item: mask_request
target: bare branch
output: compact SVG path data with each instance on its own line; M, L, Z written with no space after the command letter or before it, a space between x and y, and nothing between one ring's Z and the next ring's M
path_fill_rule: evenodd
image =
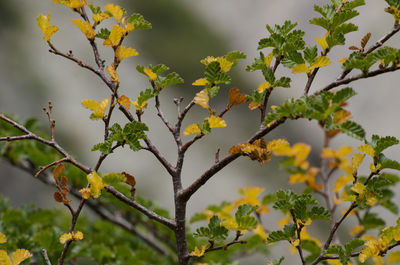
M43 248L41 251L43 257L46 263L46 265L52 265L50 260L48 256L47 250Z
M175 229L176 228L176 224L174 221L161 216L150 210L146 208L137 202L132 200L128 198L123 194L118 191L113 187L111 186L106 186L105 188L107 192L111 193L112 194L118 199L123 202L131 206L144 214L150 218L158 222L163 224L171 229Z

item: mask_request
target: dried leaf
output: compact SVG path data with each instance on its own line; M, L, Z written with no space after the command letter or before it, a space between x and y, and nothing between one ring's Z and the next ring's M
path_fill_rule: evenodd
M356 46L351 46L347 49L352 50L360 50L360 48Z
M122 172L122 173L126 178L125 184L126 183L132 187L135 187L136 183L135 177L125 172Z
M63 197L61 193L57 192L56 193L55 191L54 196L55 201L60 202L60 203L63 202Z
M248 102L247 96L245 94L241 94L238 88L231 88L229 94L229 103L227 107L228 109L235 105L243 104L244 103Z
M59 179L58 178L65 169L65 165L63 164L58 164L53 171L53 175L55 180Z
M67 183L68 181L66 177L64 176L62 176L61 179L61 184L63 187L67 187Z
M371 32L369 32L362 38L361 43L361 47L364 49L369 40L371 36Z
M194 99L194 102L204 108L209 109L210 109L209 102L208 90L207 89L203 89L203 90L197 93Z

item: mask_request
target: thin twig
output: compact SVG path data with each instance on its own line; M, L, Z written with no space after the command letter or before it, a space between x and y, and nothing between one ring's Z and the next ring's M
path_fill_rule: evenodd
M299 255L303 265L306 265L306 262L303 253L301 245L301 231L303 227L301 224L299 225L293 209L290 210L290 211L293 221L296 226L297 238L299 241L298 245L296 247L298 251Z
M45 166L41 166L39 171L33 175L36 177L38 177L42 172L55 165L57 165L63 162L68 162L68 158L66 157L64 157Z
M44 247L41 251L43 257L47 265L52 265L50 260L48 256L48 255L47 251Z
M123 194L115 189L114 187L110 186L106 186L105 188L107 192L111 193L112 194L118 199L123 202L131 206L144 214L150 218L162 224L163 224L171 229L175 229L176 228L176 224L174 221L167 218L161 216L143 206L137 202L132 200L128 198Z

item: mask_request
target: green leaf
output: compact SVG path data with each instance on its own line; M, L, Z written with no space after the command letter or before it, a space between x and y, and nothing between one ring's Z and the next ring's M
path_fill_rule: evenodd
M128 18L127 23L133 24L134 26L134 30L151 29L152 27L151 23L144 19L144 18L141 14L137 14L137 13L132 15Z
M283 231L279 230L271 232L268 237L267 241L268 243L272 243L284 240L289 240L295 236L296 226L295 224L289 224L284 226L284 230Z
M265 205L266 205L276 202L277 199L275 194L268 194L264 196L262 200L262 204Z
M328 210L321 206L320 207L316 206L314 207L312 207L312 208L308 214L309 218L310 218L313 220L330 220L331 218L330 214Z
M332 102L339 105L345 102L349 99L355 95L356 95L356 93L351 87L347 87L340 90L335 93L332 99Z
M146 102L150 99L156 96L157 94L157 92L152 89L149 88L145 90L140 92L140 93L137 100L138 105L140 106L145 102Z
M118 183L125 182L126 180L126 178L124 174L120 173L115 173L111 172L104 175L103 174L102 180L104 184L109 185L114 185Z
M399 9L400 9L400 1L398 0L385 0L389 6L393 6Z
M220 87L218 86L214 86L209 88L208 89L208 94L210 98L214 98L218 93L220 89Z
M104 40L108 39L111 32L106 28L101 28L99 32L94 36L97 38L104 39Z
M127 123L124 128L123 131L126 141L126 142L129 146L131 150L135 151L139 151L141 148L139 140L142 139L147 139L146 135L145 135L144 131L148 131L148 127L143 123L142 123L134 121L133 122Z
M293 209L294 213L297 219L302 220L306 220L307 218L307 204L305 201L301 200L297 200L294 202Z
M112 142L107 141L103 143L99 143L93 146L91 150L91 151L95 151L98 150L102 153L105 154L109 154L111 152L112 146Z
M365 130L358 124L353 121L347 121L342 124L340 124L340 131L350 136L361 140L365 138Z
M269 67L265 67L262 71L262 72L264 76L265 80L271 84L274 84L275 80L275 76L273 70Z
M224 56L228 61L233 62L233 63L232 67L237 65L239 59L245 59L248 57L243 52L237 51L233 51L231 52L230 52Z
M96 6L91 3L88 4L88 5L91 10L93 14L97 14L101 13L101 8L98 6Z
M253 212L256 210L257 210L258 206L253 206L249 204L243 204L239 206L235 214L235 217L237 221L242 217L247 216L248 216Z
M279 80L275 81L276 82L272 85L275 87L280 87L289 88L290 86L291 79L288 77L281 77Z
M347 243L345 245L345 252L346 256L350 257L353 252L353 251L362 246L363 246L365 241L360 239L354 238L356 239L353 239ZM346 263L348 262L344 263L342 264L348 264Z
M378 217L379 216L375 213L366 213L361 222L365 230L374 229L380 229L384 227L385 227L386 224L384 220Z
M301 242L301 248L311 253L312 254L306 257L306 262L311 262L317 258L321 252L321 248L318 245L314 240L303 239Z
M297 65L302 64L306 63L305 62L302 56L299 52L295 51L290 51L292 52L288 52L281 62L285 67L292 68Z
M268 265L280 265L284 259L283 255L279 260L275 259L272 259L267 262Z
M318 56L318 51L317 46L314 46L310 47L306 47L304 51L304 58L310 65L315 62L315 61Z
M206 66L205 73L205 78L212 84L217 84L221 83L228 84L232 81L231 80L230 76L225 73L221 72L221 68L219 62L215 61L210 63Z
M378 163L381 164L381 169L389 168L390 169L400 170L400 163L394 160L389 159L381 153L378 157Z
M237 230L241 231L246 230L251 230L256 228L258 224L258 222L255 217L251 216L243 216L237 219L236 219L238 226Z
M381 137L377 135L372 135L372 139L371 143L370 143L373 147L376 155L378 155L384 150L394 145L397 145L399 142L399 140L392 136Z
M159 75L155 81L157 87L162 88L169 86L174 86L172 85L184 83L184 81L177 73L173 72L168 74L164 77L160 76Z

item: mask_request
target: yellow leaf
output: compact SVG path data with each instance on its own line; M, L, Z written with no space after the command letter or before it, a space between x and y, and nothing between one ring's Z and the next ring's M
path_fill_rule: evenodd
M75 9L79 9L88 3L87 2L86 0L53 0L53 3L63 4L64 5L71 8Z
M0 233L0 244L8 242L7 241L7 237L2 233Z
M93 20L94 20L96 24L98 24L102 21L110 17L109 16L107 13L102 12L102 13L93 14Z
M266 82L263 83L258 86L258 90L257 90L259 94L263 93L263 92L271 87L271 84L270 83L266 81Z
M317 58L315 62L310 65L309 70L311 70L315 68L319 68L327 66L332 63L330 61L326 56L321 56Z
M217 61L217 58L216 58L212 56L207 56L206 58L201 60L200 62L203 64L207 66L208 64L212 62Z
M90 198L91 196L91 192L89 188L83 188L78 191L82 194L82 198L86 200Z
M208 120L210 127L211 128L218 128L225 127L227 126L225 121L220 118L221 117L217 117L213 115L208 118L205 119Z
M96 111L99 105L99 103L94 100L90 99L88 100L83 100L81 103L83 106L93 111Z
M131 101L127 96L123 95L121 96L117 99L117 102L122 105L125 109L129 110L130 109Z
M88 39L94 39L95 33L91 26L89 22L85 21L82 21L77 19L73 19L72 22L85 34Z
M32 255L28 250L24 249L17 249L16 251L12 253L12 255L13 265L17 265L24 261L25 260L31 257L32 257Z
M100 176L94 171L93 172L87 175L87 179L90 184L90 188L92 195L94 198L98 198L100 196L101 192L105 185L104 185Z
M375 156L375 152L372 146L368 145L369 144L365 144L360 146L356 149L359 151L367 154L373 158Z
M346 57L342 58L337 60L341 63L342 63L346 62L348 58Z
M340 147L337 153L337 158L339 158L339 159L345 156L349 155L353 152L353 148L350 146L343 146L341 147Z
M374 193L370 191L367 190L365 194L366 200L366 204L369 206L373 206L377 204L378 203L378 199Z
M114 24L108 39L105 40L103 44L105 46L110 46L114 47L118 45L120 43L122 36L123 32L123 28L121 26Z
M81 103L83 106L93 111L95 111L94 112L91 117L93 119L100 119L104 117L105 116L105 112L107 108L110 101L110 98L106 98L106 99L101 100L98 102L95 101L90 99L91 100L83 100Z
M333 117L334 123L339 124L341 124L348 120L352 118L352 115L350 111L345 110L341 110L337 112L336 112Z
M389 253L388 258L387 256L386 264L396 263L400 263L400 251L397 251Z
M12 263L10 258L8 254L5 250L0 250L0 264L3 265L12 265Z
M203 89L203 90L197 93L194 99L194 102L204 108L209 109L209 100L208 91L207 89Z
M221 72L228 72L231 68L233 64L233 62L229 61L223 57L218 57L217 60L219 63L220 64Z
M138 54L138 53L135 49L131 48L128 48L123 46L118 46L115 52L115 55L119 62L126 58L133 56L137 56Z
M365 156L365 154L358 153L354 155L352 159L352 171L354 176L358 175L357 174L358 169L362 162Z
M134 30L135 28L135 26L131 23L127 23L127 17L123 17L125 18L122 18L122 22L124 31L124 35L125 35L129 32Z
M83 239L83 233L80 231L75 231L77 232L72 232L72 238L74 241L78 241Z
M145 101L144 100L140 106L137 99L135 102L131 102L134 107L138 110L140 111L145 108L147 107L147 102Z
M270 67L270 65L272 61L273 57L273 53L271 52L268 56L264 57L264 62L267 67Z
M282 228L286 225L290 223L291 220L289 216L287 215L286 215L278 222L277 226L278 224L278 227Z
M193 250L190 254L190 256L202 257L205 253L205 250L208 245L209 244L204 244L206 245L202 245L200 249L200 251L197 246L195 247L194 252Z
M246 103L248 100L246 95L245 94L241 94L238 88L231 88L229 94L229 102L227 107L228 109L235 105L240 105L238 104Z
M362 197L364 193L366 188L365 185L361 184L363 183L358 182L354 184L351 188L352 191L357 193Z
M117 5L111 4L107 4L105 7L105 9L113 15L117 22L118 23L120 23L122 17L124 12L123 11L121 7Z
M308 67L304 64L300 64L295 66L292 68L292 73L302 73L304 72L308 74L310 71Z
M326 39L329 35L329 32L327 32L324 36L323 38L319 39L320 38L315 38L315 40L321 47L324 52L329 48L329 46L326 40Z
M265 241L268 239L268 234L266 234L264 229L262 225L260 224L258 224L256 228L252 230L253 233L259 236Z
M300 242L300 240L298 239L291 241L292 246L295 247L299 246Z
M61 235L59 239L59 241L61 244L65 244L68 240L72 240L72 234L70 233L66 233L62 235Z
M293 184L298 183L305 182L307 178L305 174L297 173L295 174L290 175L289 180L289 184Z
M349 234L352 236L362 233L364 230L363 226L359 225L356 225L356 226L352 228Z
M107 74L108 73L110 75L111 81L116 82L118 83L119 81L119 75L118 75L116 70L114 64L112 64L106 67Z
M198 79L194 82L191 84L194 86L204 86L208 84L208 80L205 78L201 78L199 79Z
M56 32L58 31L58 27L56 26L50 26L50 18L51 14L49 12L48 16L44 16L43 14L40 14L37 19L38 24L44 36L43 38L47 41L49 41L51 36Z
M267 146L267 150L275 155L279 156L281 155L290 156L293 154L291 149L290 146L289 142L288 142L284 139L277 139L270 141Z
M184 131L184 135L189 135L195 133L201 133L201 130L199 126L197 125L199 124L192 124L188 126Z
M292 149L295 155L294 156L294 164L300 167L304 170L308 167L308 163L309 162L305 161L309 154L311 150L311 148L310 146L303 143L298 143L294 145L293 145Z
M333 190L335 191L333 192L338 192L350 182L354 180L355 179L351 176L343 176L338 178L335 184L335 186Z
M245 189L240 189L237 191L245 197L242 198L237 200L234 205L236 207L242 204L249 204L253 206L259 206L262 204L261 203L257 197L258 195L264 191L264 188L256 186L251 188L247 185L246 185Z
M144 68L144 72L148 77L149 79L153 81L157 78L157 74L155 74L152 70L148 68Z

